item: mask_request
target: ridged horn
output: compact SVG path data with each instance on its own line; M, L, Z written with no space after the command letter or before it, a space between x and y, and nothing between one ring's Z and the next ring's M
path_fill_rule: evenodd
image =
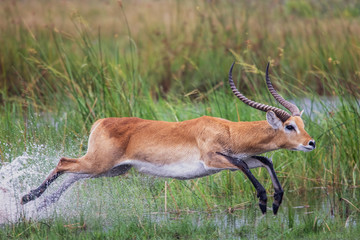
M269 74L268 72L270 63L267 64L266 73L266 81L268 89L274 98L283 106L290 111L293 116L300 116L300 112L297 106L291 103L286 100L280 95L277 92L274 88L270 80Z
M239 91L236 87L233 81L232 77L232 73L233 67L235 64L235 62L234 62L231 67L229 73L229 83L233 93L243 102L251 107L265 112L272 111L274 112L279 119L283 122L285 122L289 117L290 119L291 115L285 111L281 109L267 105L256 102L251 100L247 98L242 94Z

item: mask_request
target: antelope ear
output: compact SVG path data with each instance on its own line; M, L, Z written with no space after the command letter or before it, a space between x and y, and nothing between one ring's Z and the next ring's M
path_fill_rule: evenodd
M269 111L266 113L266 117L267 121L269 124L273 129L277 129L281 128L283 124L281 120L279 119L273 111Z

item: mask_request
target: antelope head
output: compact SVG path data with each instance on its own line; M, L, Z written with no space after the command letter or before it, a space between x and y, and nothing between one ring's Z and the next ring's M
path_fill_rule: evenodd
M268 123L274 130L278 132L279 140L280 141L279 146L286 149L298 151L302 151L306 152L311 151L315 149L315 142L304 129L304 123L301 117L303 111L300 112L297 106L291 103L278 94L271 83L268 71L269 69L269 62L266 69L266 81L268 89L274 98L284 107L290 111L291 115L287 112L281 109L271 106L259 103L251 100L247 98L242 94L238 90L235 85L232 78L232 72L235 61L231 67L229 73L229 80L230 86L233 92L241 101L250 106L256 109L266 112L266 118Z

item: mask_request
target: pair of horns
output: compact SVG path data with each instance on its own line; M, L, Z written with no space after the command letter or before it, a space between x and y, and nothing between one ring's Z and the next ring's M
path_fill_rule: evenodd
M230 86L233 92L241 101L250 106L254 108L265 112L272 111L274 112L279 119L283 122L285 122L289 117L290 119L291 115L287 112L281 109L271 106L259 103L251 100L247 98L242 94L239 92L234 83L232 77L232 72L235 62L234 62L231 67L229 73L229 80ZM293 104L287 101L281 96L278 94L272 85L269 75L268 71L269 69L269 63L267 64L266 73L266 81L268 89L274 98L283 106L291 112L292 116L300 116L301 115L299 109Z

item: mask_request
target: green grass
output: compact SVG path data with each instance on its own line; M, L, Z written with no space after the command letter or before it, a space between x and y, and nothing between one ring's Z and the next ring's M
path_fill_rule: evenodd
M22 176L29 186L21 186L21 189L38 185L61 156L78 157L86 152L87 138L91 124L98 118L133 116L149 119L180 121L207 115L225 118L234 121L265 120L265 114L245 106L232 95L227 83L227 73L232 61L236 60L238 64L234 73L239 89L252 99L277 106L265 88L264 73L266 63L270 60L272 80L281 94L293 100L303 109L302 100L306 98L312 101L310 114L303 116L307 130L317 142L317 149L310 153L278 151L272 155L278 176L285 190L285 202L276 219L270 213L261 220L253 187L240 172L225 172L199 179L184 181L146 177L132 171L127 176L120 178L87 180L65 194L64 201L58 203L65 211L51 209L46 217L22 220L1 226L0 238L99 238L207 239L258 238L349 239L359 235L359 140L360 128L359 95L360 70L358 65L360 44L359 15L356 1L344 3L335 0L327 5L313 1L287 1L283 3L269 3L260 0L251 2L163 1L130 4L125 0L121 8L116 2L89 1L86 6L56 2L1 2L0 27L0 53L0 166L4 167L26 153L31 161L24 167L39 166L41 176ZM271 202L272 185L265 169L255 169L253 173L266 188ZM294 206L310 204L312 213L298 212ZM314 187L321 188L320 195L325 204L316 206L318 193L310 193ZM336 96L337 108L331 107L326 100ZM298 204L296 194L303 196ZM230 224L244 218L245 222ZM22 192L14 186L17 194Z
M112 239L116 238L121 239L243 239L291 239L295 238L300 239L356 239L360 231L359 227L349 226L344 226L343 222L336 218L333 219L316 215L305 216L293 227L288 227L287 223L279 218L267 217L261 219L257 218L256 223L250 222L237 226L235 223L236 215L226 214L227 222L218 222L213 219L217 216L211 215L205 216L204 214L195 216L190 214L170 217L165 217L160 220L155 219L151 217L127 217L113 223L113 228L104 230L104 226L97 222L89 223L81 217L69 221L69 219L58 218L54 221L51 220L31 222L27 221L4 227L0 235L1 239L59 239L63 238L70 239ZM249 219L255 218L249 213Z

